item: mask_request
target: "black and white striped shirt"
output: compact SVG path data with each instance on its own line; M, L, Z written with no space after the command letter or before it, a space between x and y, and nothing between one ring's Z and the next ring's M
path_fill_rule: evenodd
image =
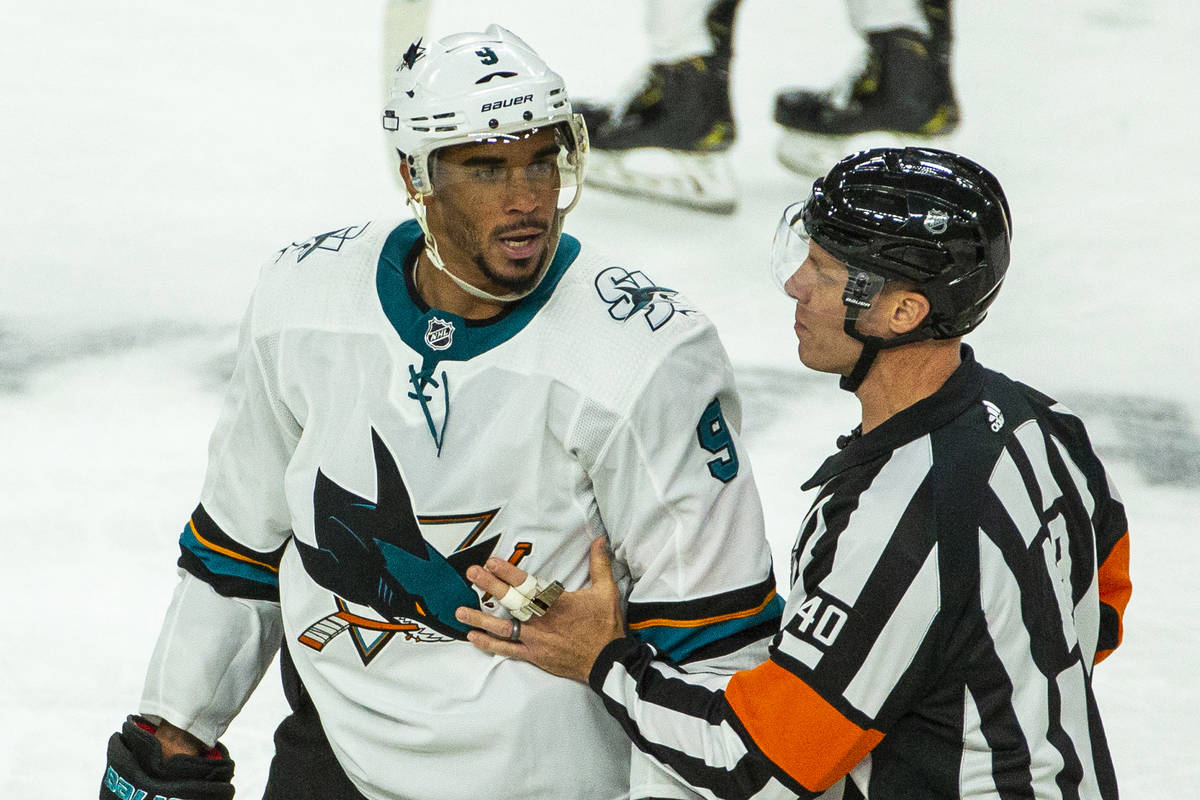
M1092 688L1092 667L1120 643L1122 614L1130 593L1125 511L1078 419L1054 400L977 364L965 345L962 364L939 392L896 415L828 459L804 488L821 487L793 550L792 591L767 663L731 677L687 675L632 638L610 643L592 669L591 684L636 744L707 795L725 798L815 796L847 775L844 798L1117 798L1116 781Z

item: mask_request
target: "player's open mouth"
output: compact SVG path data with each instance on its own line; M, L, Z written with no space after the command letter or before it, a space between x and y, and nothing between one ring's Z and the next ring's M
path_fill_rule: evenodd
M499 239L501 248L509 259L518 260L529 258L535 255L540 251L544 238L544 232L521 231L513 234L507 234Z

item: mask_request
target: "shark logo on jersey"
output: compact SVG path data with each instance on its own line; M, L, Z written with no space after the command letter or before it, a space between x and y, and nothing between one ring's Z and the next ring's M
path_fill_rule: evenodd
M315 251L320 250L331 252L339 252L343 245L361 235L371 223L367 222L361 225L353 225L319 234L301 243L293 243L278 252L275 259L276 264L287 253L294 249L300 251L295 263L301 262Z
M427 330L424 336L425 343L433 350L444 351L452 345L455 328L453 323L434 316L429 320Z
M304 568L317 584L337 595L337 610L309 626L298 641L319 651L338 633L354 626L391 635L402 631L409 640L428 641L464 640L469 628L456 620L453 613L459 606L480 607L479 597L464 574L470 564L482 564L495 548L499 535L478 542L483 529L499 509L493 510L450 555L443 555L425 539L397 464L375 429L371 431L376 473L376 500L372 501L339 486L318 469L314 489L314 515L315 547L295 539ZM383 619L374 620L364 616L368 608ZM366 607L362 613L354 613L349 604ZM372 647L371 658L379 651Z
M1000 408L990 401L984 400L982 402L988 414L988 421L990 428L993 432L997 433L1003 428L1005 421L1003 414Z
M600 272L595 278L595 286L602 300L610 305L609 312L613 319L624 321L637 314L642 313L651 329L657 330L667 323L676 313L687 314L694 313L694 309L683 307L678 299L676 291L657 285L640 271L631 272L619 267L610 267Z

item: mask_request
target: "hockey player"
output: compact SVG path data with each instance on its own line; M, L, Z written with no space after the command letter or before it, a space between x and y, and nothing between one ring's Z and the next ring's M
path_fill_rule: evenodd
M646 25L653 58L642 88L619 108L577 103L591 129L593 156L588 182L612 190L648 196L719 213L731 213L737 205L737 188L727 155L736 138L729 84L734 19L739 0L646 0ZM774 117L784 130L777 150L778 159L790 169L808 177L848 150L848 138L871 132L925 139L954 131L959 115L950 75L951 0L846 0L850 21L866 45L864 62L846 80L826 91L795 89L777 95Z
M1074 797L1089 800L1117 798L1116 781L1092 686L1093 667L1119 645L1130 588L1126 513L1078 418L1051 398L980 365L960 338L982 322L1003 281L1009 259L1011 217L1001 186L990 173L967 159L941 150L887 148L850 155L815 183L808 199L785 210L772 257L796 306L794 327L801 361L813 370L836 374L861 403L862 421L803 487L818 490L793 548L792 589L767 662L726 680L686 675L654 646L628 637L602 540L593 544L591 588L562 596L546 616L525 626L519 644L503 641L508 622L461 608L459 619L485 629L469 638L486 651L529 660L561 675L588 682L636 744L707 795L725 798L811 797L849 775L835 795L844 798ZM467 573L478 586L496 594L527 579L521 568L492 559Z
M414 218L341 227L281 249L265 266L243 323L237 365L211 445L201 500L181 536L181 578L153 655L138 712L110 739L102 797L229 798L233 793L230 756L218 741L279 649L286 694L294 713L279 726L266 797L278 800L548 798L692 797L690 791L631 745L590 690L470 646L454 610L464 605L516 622L544 612L562 590L580 588L587 578L589 544L597 534L610 539L625 613L637 635L691 670L727 673L760 661L781 615L756 487L739 436L740 408L727 358L710 323L680 295L560 231L577 199L587 156L587 133L558 76L512 32L496 27L406 49L382 120L399 158ZM558 579L503 597L474 591L464 572L493 555Z

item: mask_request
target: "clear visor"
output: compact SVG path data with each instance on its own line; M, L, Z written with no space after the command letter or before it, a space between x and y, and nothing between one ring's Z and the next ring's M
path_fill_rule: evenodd
M560 123L550 128L534 128L518 132L482 136L473 141L440 148L432 153L429 160L431 189L434 195L444 191L465 192L480 198L520 194L544 195L555 193L557 209L565 210L573 205L583 178L583 155Z
M808 261L812 242L802 218L806 201L791 204L784 211L773 240L770 267L771 279L787 295L786 282ZM823 263L821 259L815 259L810 266L811 274L805 277L817 286L830 281L841 293L842 303L852 317L869 308L887 282L882 276L837 261L838 268L833 271L828 263L832 258L826 258Z
M776 229L773 241L769 266L771 280L780 291L786 293L785 283L800 267L809 256L810 238L804 226L802 214L806 201L799 201L790 205L785 209Z

